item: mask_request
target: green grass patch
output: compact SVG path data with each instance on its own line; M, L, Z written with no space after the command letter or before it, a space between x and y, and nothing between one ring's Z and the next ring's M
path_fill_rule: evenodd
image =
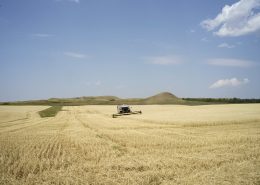
M42 118L47 117L54 117L56 116L58 112L62 110L62 106L52 106L48 108L41 111L39 111L39 114Z

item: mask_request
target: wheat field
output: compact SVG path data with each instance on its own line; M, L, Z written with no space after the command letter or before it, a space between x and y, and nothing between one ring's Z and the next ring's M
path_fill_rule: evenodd
M67 184L116 185L120 184L127 185L188 184L192 185L197 184L260 184L260 104L244 104L242 105L214 105L200 106L158 105L133 106L133 110L142 110L143 115L136 115L122 116L114 119L110 116L116 111L116 106L79 106L63 107L56 117L46 118L40 118L37 112L47 108L46 106L0 106L0 184Z

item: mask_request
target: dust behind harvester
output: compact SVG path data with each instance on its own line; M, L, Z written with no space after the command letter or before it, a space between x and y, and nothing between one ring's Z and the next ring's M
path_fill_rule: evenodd
M115 118L118 116L126 115L137 114L142 114L142 111L132 111L129 105L124 105L124 104L122 105L118 105L117 108L117 114L113 114L112 117Z

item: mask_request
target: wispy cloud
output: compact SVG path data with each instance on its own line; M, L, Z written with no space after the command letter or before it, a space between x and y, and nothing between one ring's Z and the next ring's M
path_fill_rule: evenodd
M231 58L212 58L214 59L209 59L207 62L207 64L216 66L233 67L247 67L256 66L256 63L248 60L235 59Z
M235 47L235 45L231 45L227 43L222 43L217 46L220 48L226 48L231 49Z
M126 85L118 85L114 88L119 89L123 89L127 87Z
M243 85L249 83L249 80L247 78L241 79L243 80L239 80L236 78L233 78L229 79L222 79L217 81L212 84L209 88L214 89L224 87L234 87Z
M39 33L35 33L31 35L34 37L36 37L43 38L55 36L53 34Z
M80 3L80 0L54 0L58 2L65 1L76 3Z
M145 57L145 58L147 62L148 63L158 65L174 65L178 64L183 63L183 61L180 57L172 56L158 56L154 57Z
M103 83L99 80L95 82L94 85L99 86Z
M200 40L203 42L210 42L208 41L210 40L205 37Z
M64 55L67 56L74 58L83 59L89 57L87 55L79 53L73 52L65 52Z
M99 80L95 81L92 81L86 82L86 85L89 86L101 86L102 84L103 83Z
M213 19L207 19L201 22L201 26L209 31L217 30L213 33L221 37L229 36L233 37L238 36L245 35L260 31L260 14L257 10L260 6L260 0L240 0L240 1L229 6L230 5L225 5L220 13Z
M77 3L80 3L80 0L69 0L69 1Z

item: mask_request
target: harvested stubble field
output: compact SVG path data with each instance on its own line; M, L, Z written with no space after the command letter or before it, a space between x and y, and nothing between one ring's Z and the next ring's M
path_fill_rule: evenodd
M245 104L241 105L216 105L196 106L158 105L132 106L136 110L142 110L144 114L120 117L113 119L110 114L115 113L115 106L85 106L63 107L63 111L59 112L56 117L40 118L37 112L47 108L43 106L0 106L0 184L109 184L113 185L120 184L203 184L260 184L260 104Z

